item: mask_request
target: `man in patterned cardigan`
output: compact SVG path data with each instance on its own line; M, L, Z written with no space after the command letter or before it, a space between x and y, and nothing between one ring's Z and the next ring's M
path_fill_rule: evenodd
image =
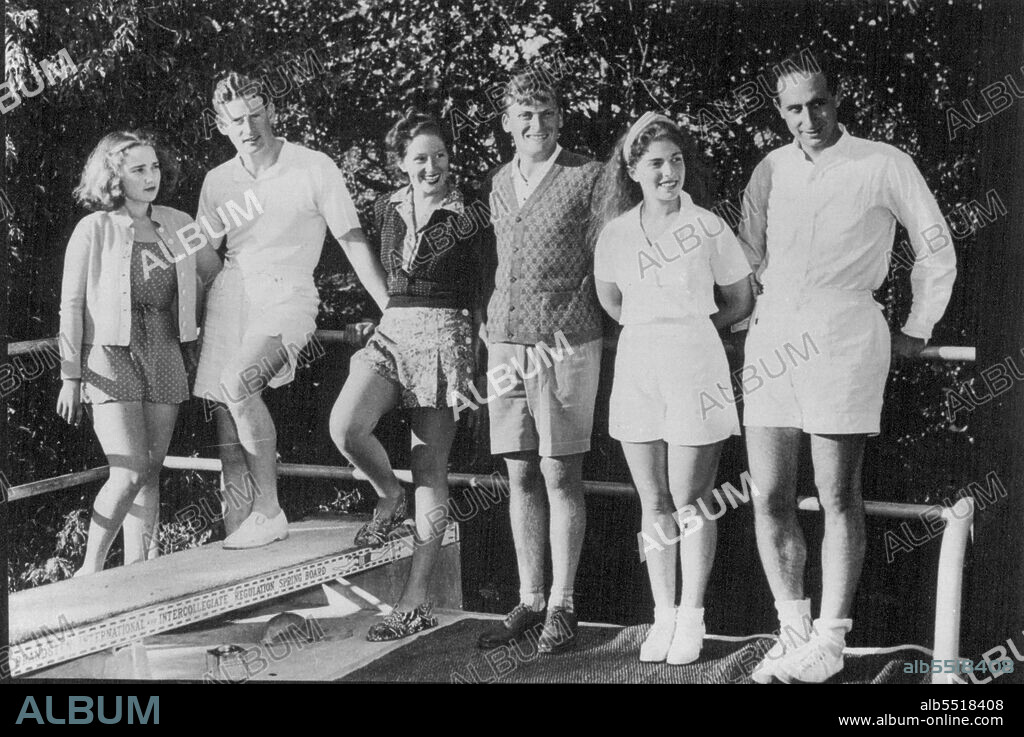
M549 80L529 71L512 77L503 100L502 129L511 134L517 152L512 161L492 171L485 184L496 239L487 256L490 263L485 331L488 350L489 406L491 452L505 456L511 488L510 513L520 579L520 602L501 623L482 633L478 642L482 649L502 646L543 624L537 647L544 654L574 647L578 625L573 609L573 587L586 524L582 479L582 457L589 449L600 366L602 323L593 282L593 255L585 236L592 192L601 165L562 148L557 141L562 122L559 94ZM551 546L553 580L545 616L544 563L547 540ZM547 347L558 344L558 353Z

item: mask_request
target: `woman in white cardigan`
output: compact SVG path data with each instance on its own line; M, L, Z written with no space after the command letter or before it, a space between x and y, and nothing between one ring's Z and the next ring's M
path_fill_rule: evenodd
M159 515L159 475L182 401L189 397L183 343L192 348L197 337L198 270L209 280L219 268L220 260L211 248L189 249L184 238L194 226L191 217L176 209L151 204L163 190L165 194L174 186L177 172L173 160L149 135L139 132L115 132L104 137L90 155L75 193L78 200L93 212L81 220L73 232L66 253L62 285L59 344L63 385L57 402L57 413L69 423L79 424L84 404L90 404L94 429L109 463L109 477L94 502L84 563L76 576L102 571L109 548L123 523L125 529L124 558L126 565L157 554L156 533Z

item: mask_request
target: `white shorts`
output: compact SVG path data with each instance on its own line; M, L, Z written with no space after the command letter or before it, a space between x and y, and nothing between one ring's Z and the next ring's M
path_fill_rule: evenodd
M744 396L744 425L749 426L799 428L810 434L875 434L879 432L883 395L890 364L891 334L879 305L868 292L817 289L796 300L770 299L763 294L752 317L745 348L744 365L739 377Z
M690 320L624 326L619 338L610 403L609 432L612 437L625 442L646 442L661 440L673 445L699 446L719 442L740 432L727 359L721 340L709 317L696 317Z
M227 265L218 275L207 296L205 320L201 337L201 351L193 395L219 402L227 402L224 386L237 384L223 372L243 372L247 367L237 364L238 353L243 343L254 335L279 336L287 354L285 365L269 383L272 388L292 382L299 354L315 333L319 296L309 274L291 272L285 267L277 273L245 270Z

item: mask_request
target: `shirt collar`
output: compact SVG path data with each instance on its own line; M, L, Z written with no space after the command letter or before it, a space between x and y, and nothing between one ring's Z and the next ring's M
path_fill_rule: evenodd
M125 204L110 212L111 217L125 226L131 227L133 223L133 219ZM151 203L147 210L147 214L159 228L161 225L158 218L158 208Z
M237 153L233 159L235 165L233 175L235 180L242 180L251 181L253 178L244 165L241 154ZM275 136L276 140L281 142L282 146L277 159L273 165L269 169L276 167L291 155L292 144L283 137Z
M690 195L684 191L680 191L680 207L675 218L681 218L690 215L697 206ZM632 212L636 220L639 222L641 214L641 210L643 205L643 199L632 208Z
M445 209L459 215L463 214L465 209L463 193L454 183L449 182L449 190L435 210ZM411 185L407 184L394 192L389 198L389 202L394 203L401 214L408 215L411 221L412 199L413 194Z
M526 180L521 171L520 166L520 158L517 151L512 161L513 167L513 175L521 181L538 181L543 178L552 167L563 149L557 142L552 155L539 166L535 170L529 180Z
M841 122L838 126L840 134L835 143L831 146L825 149L819 156L819 161L823 155L830 158L837 155L841 156L848 155L849 148L852 144L853 135L849 134L845 126ZM803 160L809 160L799 143L798 139L794 136L792 143L794 152Z

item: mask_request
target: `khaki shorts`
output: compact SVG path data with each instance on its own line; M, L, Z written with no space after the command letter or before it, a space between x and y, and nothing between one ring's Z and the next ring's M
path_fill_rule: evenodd
M489 345L488 386L491 452L496 455L524 451L536 451L540 456L551 457L583 453L589 451L600 370L602 339L598 339L578 345L566 346L558 344L550 351L518 344L494 343Z

